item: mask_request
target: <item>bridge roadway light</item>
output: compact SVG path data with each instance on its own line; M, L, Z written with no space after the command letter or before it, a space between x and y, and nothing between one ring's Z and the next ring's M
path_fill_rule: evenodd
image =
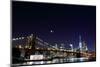
M14 37L12 40L16 40Z
M15 39L18 40L18 38Z
M21 39L24 39L24 37L21 37Z
M47 49L50 50L50 48Z
M19 41L21 38L22 37L19 37Z

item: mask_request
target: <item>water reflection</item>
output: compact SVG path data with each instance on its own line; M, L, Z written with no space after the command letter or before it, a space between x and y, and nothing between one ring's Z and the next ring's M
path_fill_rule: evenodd
M56 58L52 60L46 61L35 61L25 63L27 64L45 64L58 63L67 63L71 62L69 63L74 62L81 62L88 61L88 58L84 57L78 58L73 58L75 57L71 58L58 58L60 59Z

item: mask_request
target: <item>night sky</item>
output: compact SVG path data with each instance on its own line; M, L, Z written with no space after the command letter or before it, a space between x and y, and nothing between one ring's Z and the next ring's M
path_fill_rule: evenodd
M13 2L12 3L12 36L13 38L16 37L30 35L32 33L34 33L39 37L45 41L49 43L65 43L67 45L71 43L72 43L74 47L78 47L79 37L80 34L82 38L83 39L81 40L86 42L89 49L90 50L95 50L96 38L96 6L86 6L74 5L54 4L44 3L28 2L21 2L15 1Z

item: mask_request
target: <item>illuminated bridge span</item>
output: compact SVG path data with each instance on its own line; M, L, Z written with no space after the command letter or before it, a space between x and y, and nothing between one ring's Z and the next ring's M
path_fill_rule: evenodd
M13 38L13 42L12 40L13 44L13 47L24 48L34 48L32 47L39 48L52 48L53 46L39 38L40 37L36 37L36 36L32 34L29 36L25 37Z
M85 52L80 52L79 50L75 51L77 50L67 49L65 49L62 45L59 49L57 46L56 44L56 46L52 46L52 45L44 41L40 38L35 35L31 34L30 36L25 37L13 38L13 39L12 43L14 48L16 48L20 49L20 50L24 56L37 55L44 55L46 58L44 59L47 59L47 57L51 58L50 57L54 58L59 57L68 57L75 56L79 56L84 55L82 56L87 56L87 53Z

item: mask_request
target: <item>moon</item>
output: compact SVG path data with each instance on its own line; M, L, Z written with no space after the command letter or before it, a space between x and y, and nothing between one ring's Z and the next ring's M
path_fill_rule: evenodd
M51 30L50 29L50 33L53 33L55 31Z

